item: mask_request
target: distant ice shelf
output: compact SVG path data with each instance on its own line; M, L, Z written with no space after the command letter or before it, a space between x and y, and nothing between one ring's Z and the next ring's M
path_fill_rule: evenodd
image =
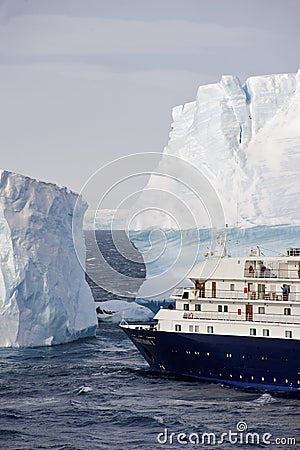
M38 346L60 344L84 337L95 335L97 323L94 300L85 279L85 273L78 260L74 248L72 232L72 221L80 252L85 255L85 247L82 229L83 217L87 207L86 203L76 194L53 184L41 182L27 177L2 170L0 174L0 346ZM77 201L76 217L73 217L74 206Z

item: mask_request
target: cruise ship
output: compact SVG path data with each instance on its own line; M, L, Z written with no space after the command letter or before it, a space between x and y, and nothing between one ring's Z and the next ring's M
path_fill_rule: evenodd
M155 316L152 324L129 324L123 321L120 325L135 345L152 369L198 379L237 386L276 391L300 391L300 248L288 248L285 253L278 256L264 256L259 247L251 250L248 257L232 257L225 255L209 258L193 268L188 277L192 283L189 287L176 288L171 297L176 301L175 307L161 308Z

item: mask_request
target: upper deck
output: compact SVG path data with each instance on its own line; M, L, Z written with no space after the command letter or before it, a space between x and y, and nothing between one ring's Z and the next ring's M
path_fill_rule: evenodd
M195 266L188 277L195 283L195 280L204 281L209 279L222 280L266 279L271 279L300 281L300 255L297 254L300 249L287 249L287 255L273 257L261 255L259 251L254 255L252 254L246 257L236 257L232 258L228 256L217 258L210 258Z

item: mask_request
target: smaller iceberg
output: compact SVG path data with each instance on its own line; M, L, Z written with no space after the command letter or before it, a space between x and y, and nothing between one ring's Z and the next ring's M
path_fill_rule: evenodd
M0 170L0 347L19 346L37 346L61 344L81 338L95 335L97 324L95 305L90 289L85 280L85 272L78 260L73 241L73 234L76 235L77 245L81 254L85 254L85 245L82 230L83 216L88 206L79 195L50 183L41 182L18 174ZM76 213L73 212L76 204Z
M119 323L123 319L130 321L147 321L153 318L154 314L149 308L145 307L134 302L129 302L121 300L111 300L103 302L96 302L98 321L109 321L115 323Z

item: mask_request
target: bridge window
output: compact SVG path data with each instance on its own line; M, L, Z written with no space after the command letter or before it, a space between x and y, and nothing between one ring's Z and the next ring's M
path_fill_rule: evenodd
M189 297L189 293L190 292L187 291L183 292L182 298L184 299L188 299Z

